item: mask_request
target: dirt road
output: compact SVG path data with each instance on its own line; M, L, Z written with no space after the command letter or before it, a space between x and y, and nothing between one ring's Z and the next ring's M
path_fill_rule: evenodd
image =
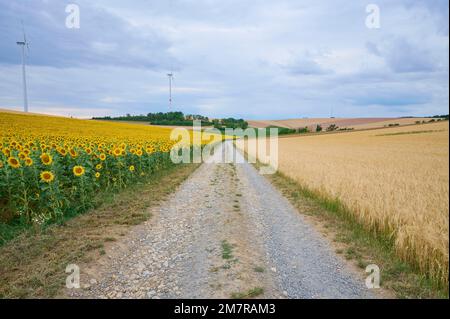
M152 217L148 222L136 227L124 238L107 249L106 255L91 264L81 266L82 289L67 290L67 296L75 298L221 298L240 297L281 298L369 298L373 296L365 286L363 276L354 272L337 256L323 237L317 233L278 191L250 164L218 163L204 163L165 203L151 210ZM225 142L223 149L232 150L231 142ZM220 161L217 153L215 160Z

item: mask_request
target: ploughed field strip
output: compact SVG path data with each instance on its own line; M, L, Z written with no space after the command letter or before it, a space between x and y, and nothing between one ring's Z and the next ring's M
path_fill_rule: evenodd
M152 218L143 224L135 227L125 238L113 244L100 259L88 265L80 265L82 289L66 290L67 297L80 298L246 298L250 297L267 298L361 298L372 297L364 284L364 278L348 269L343 261L338 258L325 240L311 228L283 196L250 164L223 163L220 152L214 156L216 163L205 163L163 204L151 210ZM222 150L233 150L232 142L224 142Z

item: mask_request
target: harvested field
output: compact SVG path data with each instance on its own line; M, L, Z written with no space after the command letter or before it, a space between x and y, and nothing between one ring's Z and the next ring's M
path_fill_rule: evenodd
M309 127L313 132L317 125L321 125L324 129L330 125L335 124L341 128L367 129L384 127L390 124L409 125L414 124L418 121L422 122L423 121L428 122L431 118L310 118L306 119L273 120L248 120L249 127L262 128L270 126L276 126L294 129L304 127Z

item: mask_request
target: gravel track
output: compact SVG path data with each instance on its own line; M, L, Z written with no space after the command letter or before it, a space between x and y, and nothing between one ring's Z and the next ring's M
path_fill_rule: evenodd
M82 289L66 290L66 297L74 298L230 298L236 293L244 295L251 289L259 289L259 298L369 298L373 297L364 284L363 276L354 272L334 252L329 244L253 166L242 161L241 155L237 154L237 164L223 163L221 154L217 153L211 158L214 163L204 163L162 205L149 209L152 216L150 220L132 229L125 237L108 248L106 255L87 265L81 265ZM227 154L234 149L231 142L225 142L223 148Z

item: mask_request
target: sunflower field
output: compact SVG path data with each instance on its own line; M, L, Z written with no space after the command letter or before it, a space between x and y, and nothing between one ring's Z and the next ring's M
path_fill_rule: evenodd
M92 207L95 195L101 192L120 190L141 179L147 178L155 171L172 164L170 160L170 150L174 142L170 141L170 129L131 124L104 122L25 114L0 112L0 223L43 224L57 220L61 217L82 212Z

